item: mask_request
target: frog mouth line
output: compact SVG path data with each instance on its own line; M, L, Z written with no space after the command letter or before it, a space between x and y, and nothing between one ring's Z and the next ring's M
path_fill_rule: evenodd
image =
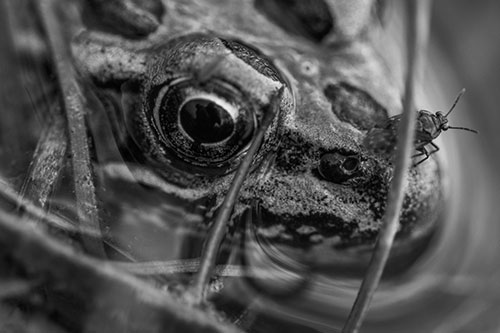
M306 249L310 247L321 243L328 239L336 239L336 246L341 246L342 243L349 239L355 230L355 224L347 222L338 217L323 213L303 214L294 215L288 214L277 214L261 204L256 204L252 207L254 222L253 224L256 228L256 232L268 240Z
M334 223L325 223L325 221L332 221L332 217L319 214L311 216L292 216L278 217L257 202L252 208L252 230L255 238L261 246L274 248L271 252L277 255L288 257L292 260L304 261L310 268L319 272L338 274L343 276L362 277L371 258L372 251L377 234L373 233L361 236L356 233L354 224L344 223L345 228L340 228ZM439 230L435 230L410 239L397 239L392 250L385 276L390 276L403 273L413 266L416 262L433 248L434 240Z

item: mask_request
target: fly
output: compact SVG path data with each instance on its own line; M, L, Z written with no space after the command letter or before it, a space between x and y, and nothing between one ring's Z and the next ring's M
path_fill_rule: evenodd
M442 132L451 129L458 129L472 132L477 134L477 131L466 127L457 127L448 125L448 117L453 110L464 93L466 89L462 89L458 95L449 111L445 114L439 110L435 113L425 110L419 110L417 115L416 130L414 143L415 153L412 158L426 156L413 166L416 166L424 162L433 154L439 151L439 147L433 142ZM367 135L364 140L364 144L366 148L376 154L382 154L388 156L392 156L396 145L399 123L401 119L401 115L397 115L389 118L382 126L376 126L368 131ZM429 144L432 147L430 151L426 148Z

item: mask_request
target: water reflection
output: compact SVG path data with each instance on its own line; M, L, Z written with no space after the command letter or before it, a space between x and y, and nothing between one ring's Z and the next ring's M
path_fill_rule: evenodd
M493 201L499 196L498 177L492 161L497 157L482 154L477 139L447 133L441 154L445 156L450 207L442 221L442 229L431 239L425 241L413 257L403 253L397 262L390 263L388 268L393 273L386 276L376 295L363 331L368 332L419 332L494 331L499 325L500 296L499 292L500 270L499 259L500 253L498 213ZM331 251L335 241L315 251L271 241L262 234L262 218L257 204L241 228L243 239L228 237L220 263L236 264L231 271L228 266L218 271L218 276L226 276L218 305L240 325L256 332L270 331L287 321L289 330L306 331L307 327L326 332L341 328L360 285L360 280L370 254L369 248L351 250ZM196 257L199 253L206 231L210 209L216 204L211 197L187 202L168 192L169 185L134 161L125 161L114 145L113 134L102 128L108 121L96 112L91 125L96 151L96 172L103 223L102 230L108 245L108 256L113 260L165 261ZM7 80L2 87L0 104L6 111L1 114L2 129L0 145L2 187L12 186L20 189L29 168L39 134L50 120L37 112L48 105L38 104L32 110L21 83ZM52 213L64 217L64 223L77 220L71 187L72 177L66 163L56 188L47 201ZM178 273L192 274L198 266L189 259L181 264ZM309 238L315 234L314 230L305 228L298 232ZM17 91L10 97L23 102L21 107L7 98L12 90ZM0 54L0 61L9 56L7 45ZM469 118L456 121L476 128ZM6 77L19 77L11 74L20 68L8 68ZM16 128L29 128L33 131L20 131ZM235 303L239 305L232 310L228 309ZM153 270L151 274L166 274Z

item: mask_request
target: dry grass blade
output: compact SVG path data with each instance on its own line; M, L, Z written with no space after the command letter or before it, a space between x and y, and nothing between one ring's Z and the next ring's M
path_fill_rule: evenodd
M19 217L22 216L36 221L50 229L58 230L63 232L69 236L70 234L82 236L83 235L88 238L95 238L100 239L103 235L94 229L82 226L78 226L72 221L57 215L49 213L32 201L24 198L20 195L6 183L0 181L0 206L4 205L13 209L19 212ZM116 245L109 239L104 238L103 242L108 246L121 255L131 261L136 261L131 254Z
M82 233L89 237L97 237L101 235L92 230L82 228L78 228L68 220L56 215L48 213L42 208L38 206L30 200L25 199L22 197L12 188L7 183L0 181L0 205L6 205L18 210L17 211L22 214L26 214L30 218L40 222L45 225L69 233Z
M192 301L196 304L200 304L204 299L206 286L207 286L214 269L216 259L220 245L225 235L225 228L230 217L239 192L248 173L254 156L260 147L267 129L272 122L276 114L280 104L284 90L283 86L278 92L271 97L268 109L265 113L261 124L253 140L247 153L236 172L228 192L226 195L222 204L219 208L205 246L203 250L200 268L196 276L192 290L192 294L194 298Z
M95 191L85 119L85 100L77 81L77 77L71 59L68 43L64 35L65 27L61 24L60 19L56 14L56 2L51 0L44 0L37 3L40 17L44 27L50 50L52 55L54 68L57 75L59 87L62 94L62 103L67 119L73 168L77 210L80 224L85 227L99 232L99 221ZM104 257L104 250L102 242L95 238L88 238L83 234L82 238L85 249L94 255L100 257Z
M426 48L430 18L431 0L408 0L406 6L408 19L407 38L408 42L407 49L408 70L406 80L402 119L399 129L395 161L395 170L388 197L388 203L380 232L371 261L353 306L342 332L358 332L373 296L379 283L390 252L399 223L399 217L404 196L404 187L407 171L411 163L411 155L413 151L414 133L416 114L414 110L414 95L416 76L421 71L424 54Z
M195 273L199 270L200 263L200 259L197 258L193 259L187 259L167 261L136 262L132 263L126 262L114 262L113 265L118 268L122 269L131 274L139 276L160 275L165 275L170 276L178 274ZM270 272L265 269L249 269L240 265L218 265L214 267L214 275L222 277L253 277L262 279L269 278L275 278L280 274L286 275L286 273L278 272Z
M166 261L136 262L132 263L124 262L115 262L114 265L119 268L124 270L131 274L143 276L146 275L157 275L159 274L169 276L188 273L195 273L199 270L200 264L200 258L195 258L193 259L186 259ZM228 276L238 277L242 276L243 272L240 266L232 265L217 265L214 269L214 275L227 277Z
M25 184L21 192L21 196L40 205L40 207L45 207L48 199L51 193L62 168L64 163L64 159L67 148L67 144L65 132L65 124L63 117L54 111L54 118L45 128L35 150L30 168L29 174L26 178Z

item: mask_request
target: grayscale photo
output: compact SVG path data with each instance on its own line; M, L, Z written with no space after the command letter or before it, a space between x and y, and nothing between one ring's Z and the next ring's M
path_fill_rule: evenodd
M491 0L0 0L0 333L120 333L124 332L301 333L500 333L500 135L500 2Z

